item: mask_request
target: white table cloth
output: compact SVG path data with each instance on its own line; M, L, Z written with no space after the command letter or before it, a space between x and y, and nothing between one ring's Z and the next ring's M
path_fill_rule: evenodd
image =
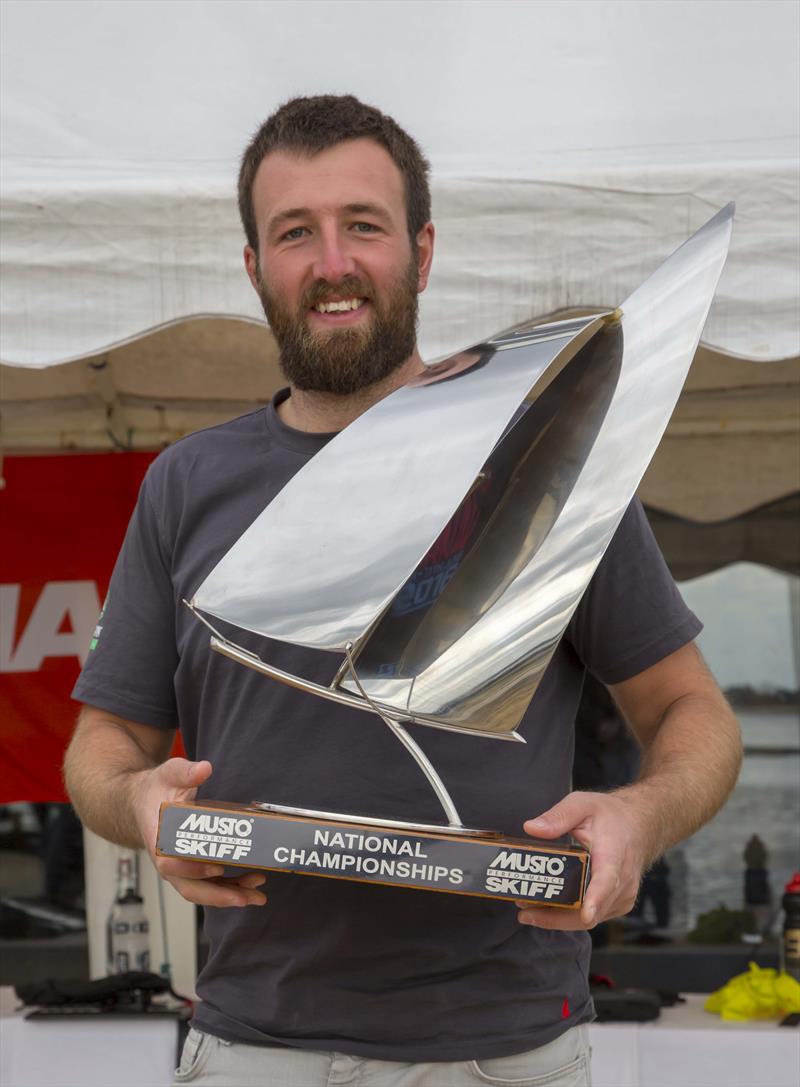
M590 1028L594 1087L796 1087L800 1081L800 1028L779 1028L774 1022L726 1023L704 1012L702 995L689 995L686 1004L664 1010L659 1021L643 1024L595 1024ZM0 991L0 1084L4 1087L154 1087L169 1087L174 1069L177 1034L176 1022L164 1019L90 1019L26 1020L15 1011L15 998L10 987Z

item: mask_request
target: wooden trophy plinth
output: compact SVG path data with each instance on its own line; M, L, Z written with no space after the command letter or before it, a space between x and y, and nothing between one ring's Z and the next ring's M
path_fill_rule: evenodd
M247 805L208 801L165 803L161 805L156 851L158 855L253 870L270 870L512 901L523 901L570 909L580 909L589 874L589 853L579 844L507 837L498 833L358 817L257 804Z

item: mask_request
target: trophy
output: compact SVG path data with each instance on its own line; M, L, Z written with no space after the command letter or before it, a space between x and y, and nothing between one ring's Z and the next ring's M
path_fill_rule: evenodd
M589 852L572 840L541 841L465 826L442 780L411 734L411 727L429 727L506 742L526 742L516 729L567 626L661 439L693 358L725 259L732 229L732 203L709 220L616 310L543 324L525 323L429 367L343 429L293 477L218 563L186 604L211 631L210 649L274 680L366 713L384 722L418 764L442 806L442 823L289 807L257 801L244 805L212 801L163 804L160 815L157 853L253 869L265 869L579 908L589 876ZM218 631L214 619L266 637L341 654L341 665L329 688L281 671ZM430 568L438 541L455 539L451 562ZM282 573L291 567L302 573L290 582Z

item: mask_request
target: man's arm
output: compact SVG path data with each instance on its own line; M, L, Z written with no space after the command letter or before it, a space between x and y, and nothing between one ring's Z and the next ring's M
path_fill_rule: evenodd
M212 768L208 761L194 762L180 758L168 759L175 731L162 730L128 720L94 707L84 705L65 758L64 775L68 794L82 822L100 836L128 848L147 848L161 876L169 881L185 899L202 905L225 906L262 905L266 900L265 895L256 889L266 878L258 872L222 880L223 866L154 856L160 803L167 801L185 801L195 798L197 787L211 776Z
M83 823L101 837L124 847L142 849L145 844L134 809L134 786L137 775L162 763L167 759L174 740L175 732L142 725L90 706L83 706L64 761L64 778L72 803Z
M636 676L609 689L644 750L641 770L636 783L609 793L574 792L538 818L525 822L525 831L535 837L552 838L569 833L592 850L592 876L581 913L537 908L521 909L519 921L549 928L589 928L603 920L627 913L634 905L643 871L668 848L695 832L719 810L735 786L742 758L740 730L736 719L692 642Z

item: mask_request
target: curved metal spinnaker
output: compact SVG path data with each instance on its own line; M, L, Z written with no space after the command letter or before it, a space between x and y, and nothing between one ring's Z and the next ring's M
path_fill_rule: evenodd
M607 410L575 481L545 535L517 575L471 624L465 615L458 624L461 635L410 677L403 709L414 715L469 728L482 727L491 719L494 728L516 728L576 607L620 521L658 445L685 380L727 254L733 209L730 204L676 251L622 306L622 361ZM373 696L385 680L365 676L370 640L360 650L359 673L367 691Z
M477 484L471 489L429 553L408 580L370 634L356 657L361 683L387 677L409 681L423 672L489 611L531 561L559 517L601 427L618 379L622 353L622 338L619 322L607 323L574 356L553 360L554 377L535 400L524 405L481 469ZM343 677L344 686L352 690L351 681Z
M196 605L242 628L297 644L342 650L347 642L374 674L364 678L365 700L279 673L243 650L241 663L306 690L366 709L372 699L387 716L480 735L511 733L521 717L662 436L693 356L727 252L733 212L729 205L691 238L621 307L622 362L619 366L607 335L586 347L605 317L511 331L439 365L363 414L300 471L222 560L196 593ZM497 488L491 514L465 532L464 570L447 571L455 587L439 584L429 616L386 644L384 613L393 606L445 526L482 484L481 468L499 466L508 453L506 484ZM531 432L508 425L523 404L533 404ZM608 356L580 371L593 346ZM301 571L294 583L286 584L286 569ZM596 383L589 396L580 382Z
M451 358L375 405L334 438L294 476L215 567L193 596L194 605L243 629L295 644L341 651L349 641L357 647L428 550L471 486L491 451L522 404L565 347L594 333L603 320L594 316L512 331ZM298 577L287 579L286 570L298 570Z

